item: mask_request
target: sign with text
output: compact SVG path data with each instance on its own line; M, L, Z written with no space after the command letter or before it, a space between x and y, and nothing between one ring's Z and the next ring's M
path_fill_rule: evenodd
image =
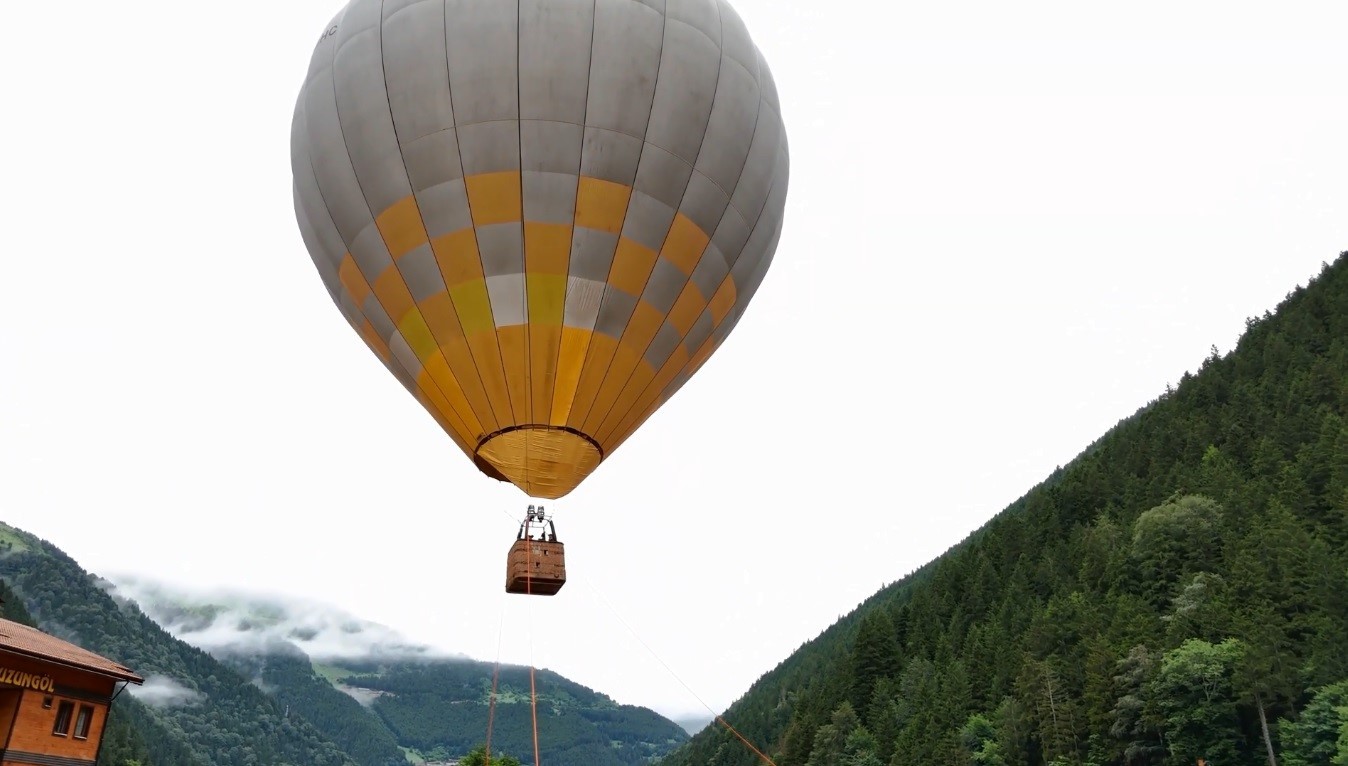
M0 667L0 685L18 686L46 692L54 692L54 682L49 676L41 675Z

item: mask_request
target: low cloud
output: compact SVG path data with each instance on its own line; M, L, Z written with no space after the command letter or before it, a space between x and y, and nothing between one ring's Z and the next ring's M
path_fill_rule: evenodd
M105 588L116 598L135 603L145 614L174 636L215 655L248 654L273 654L298 649L314 660L377 660L436 659L456 657L423 645L411 643L390 628L354 617L334 607L298 598L224 590L194 591L137 577L115 577L105 581Z
M149 675L142 686L130 686L127 692L140 701L154 707L165 708L187 706L206 699L202 693L187 687L170 677L159 675Z

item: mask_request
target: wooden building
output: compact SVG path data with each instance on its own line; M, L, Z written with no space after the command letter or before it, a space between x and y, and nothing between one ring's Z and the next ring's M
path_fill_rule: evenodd
M25 625L0 618L0 766L88 766L95 764L103 731L112 700L127 683L141 684L143 679L124 666Z

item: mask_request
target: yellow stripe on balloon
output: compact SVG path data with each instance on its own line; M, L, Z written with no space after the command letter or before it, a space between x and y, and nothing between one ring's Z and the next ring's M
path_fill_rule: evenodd
M484 435L484 429L474 415L460 384L446 364L436 364L423 368L417 375L417 386L429 396L447 415L453 413L455 422L460 425L459 435L464 444L473 444Z
M515 410L509 391L496 330L494 326L488 329L470 333L467 337L467 342L483 386L496 414L500 428L519 423L519 414Z
M655 251L627 238L621 238L618 244L608 278L608 283L634 296L640 296L644 290L657 258Z
M390 254L395 260L429 240L422 222L421 213L414 196L409 196L400 200L379 215L375 222Z
M528 376L528 324L497 327L496 332L507 385L507 390L517 424L533 423L531 392Z
M361 306L371 292L371 288L352 256L348 253L343 258L339 267L338 275L340 282L350 295L356 306Z
M698 317L706 307L706 300L702 295L696 284L690 281L684 288L668 314L667 321L677 330L681 337L686 336Z
M605 375L618 347L618 340L600 332L596 332L591 336L586 357L567 418L567 425L572 428L583 430L584 421L594 403Z
M664 258L672 262L686 275L691 275L706 249L710 240L709 236L683 214L679 212L671 226L660 254Z
M478 227L494 224L522 221L521 177L519 171L508 171L473 175L464 178L473 222Z
M652 380L642 388L634 401L626 406L614 407L620 415L616 421L610 421L597 432L596 439L608 450L622 440L636 428L642 415L651 409L664 390L686 365L691 357L681 343Z
M495 324L485 280L476 280L471 282L461 283L450 288L449 292L465 335L470 336L495 329Z
M615 235L621 233L632 189L624 185L596 178L581 176L578 181L575 220L576 226L607 232Z
M419 360L423 362L438 350L438 344L423 316L416 308L411 308L398 323L398 330Z
M448 291L442 291L420 302L416 307L428 326L432 328L439 347L435 352L447 361L455 377L461 384L477 419L488 432L493 431L500 427L499 415L486 393L477 365L467 342L457 309Z
M645 364L642 359L647 347L663 323L664 316L646 301L639 301L619 343L611 364L592 406L580 428L584 432L594 434L639 364Z
M376 280L373 286L373 291L378 301L388 316L396 325L406 313L414 308L414 303L401 274L395 265L389 265Z
M589 329L565 326L562 330L558 358L557 376L554 384L551 414L549 421L550 425L565 425L568 421L593 333Z
M460 284L484 278L475 229L463 229L436 238L430 242L445 285L452 288Z
M732 276L727 276L712 298L709 304L709 309L715 325L719 326L733 307L736 301L737 293Z

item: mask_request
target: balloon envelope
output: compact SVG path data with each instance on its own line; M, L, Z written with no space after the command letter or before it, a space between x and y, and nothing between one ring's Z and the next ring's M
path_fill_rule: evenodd
M483 471L539 497L559 497L570 491L694 374L733 329L771 262L781 229L788 174L787 144L772 76L738 16L721 0L353 0L322 32L297 103L291 135L296 216L307 247L334 302L369 347Z

